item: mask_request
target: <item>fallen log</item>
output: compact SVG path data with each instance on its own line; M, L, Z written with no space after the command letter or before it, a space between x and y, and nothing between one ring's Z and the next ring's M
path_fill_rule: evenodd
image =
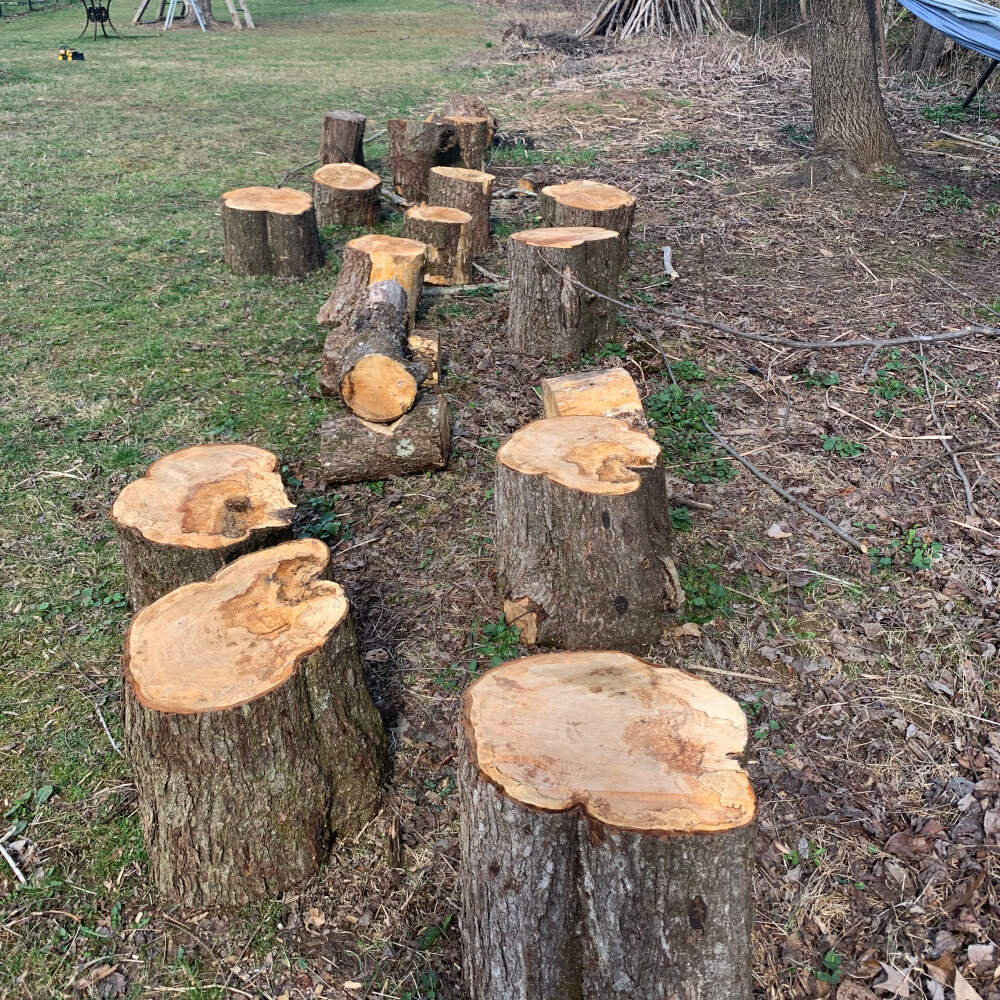
M493 175L482 171L456 167L435 167L430 170L428 202L432 205L441 206L460 210L470 215L470 252L473 257L485 255L490 250L490 222Z
M381 177L362 166L351 163L331 163L319 168L313 175L313 196L318 224L361 228L372 227L377 223L380 213Z
M472 215L459 209L427 205L420 205L407 210L404 223L406 236L427 246L424 274L424 279L428 284L443 285L462 285L470 282L469 267L471 256L471 237Z
M623 368L615 367L595 371L572 373L540 380L544 417L567 416L605 416L620 419L635 430L648 431L648 424L635 382Z
M325 113L323 118L320 151L320 166L335 163L353 163L361 166L365 165L363 148L366 123L366 116L358 112L338 110Z

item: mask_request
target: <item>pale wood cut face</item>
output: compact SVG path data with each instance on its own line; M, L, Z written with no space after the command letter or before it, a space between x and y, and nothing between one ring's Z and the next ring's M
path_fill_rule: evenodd
M544 416L598 415L617 416L627 413L643 413L637 388L631 376L623 368L612 368L597 372L576 373L541 380Z
M470 686L463 700L463 721L473 749L473 759L481 774L518 802L545 810L562 811L578 806L599 822L634 831L685 834L723 832L747 825L755 818L755 797L748 778L735 758L744 753L749 733L744 713L736 702L701 679L676 669L658 666L619 652L582 652L530 656L493 669Z
M439 206L421 205L408 210L406 215L411 218L416 218L424 221L445 223L458 225L472 223L472 217L469 213L453 208Z
M137 531L145 538L154 543L194 549L213 549L227 547L245 539L256 529L287 526L295 509L285 493L275 455L265 450L245 445L208 444L195 446L164 456L151 466L144 477L126 485L112 507L111 518L117 523Z
M364 167L354 163L332 163L319 168L313 175L314 181L319 184L343 190L369 190L381 186L381 177Z
M582 492L603 495L624 495L637 490L642 480L635 470L655 467L660 455L661 447L648 436L613 418L600 416L558 416L535 421L516 431L498 451L497 459L507 467L526 475L543 475L553 482Z
M276 214L298 215L309 210L313 204L311 196L295 189L287 188L249 187L229 191L222 195L222 200L229 208L246 211L264 211Z
M514 234L509 238L531 246L559 248L573 248L584 243L605 240L617 240L619 235L616 231L595 227L554 227L522 231Z
M186 714L227 709L255 700L285 683L306 655L322 647L348 613L349 604L340 585L318 578L329 562L329 549L317 539L302 539L244 555L206 581L183 586L143 609L134 619L125 642L125 679L144 707L163 712Z
M467 168L438 166L431 168L431 173L435 173L445 177L481 184L484 190L496 177L486 172Z
M364 357L342 379L341 392L344 399L349 402L352 411L365 420L383 422L396 420L410 410L417 394L417 384L415 378L396 360L385 355L369 355Z
M378 234L370 234L350 241L347 245L360 252L370 256L381 256L401 259L412 258L418 258L422 260L426 249L426 243L399 237L394 237Z
M598 182L586 180L578 180L559 185L551 185L543 188L542 193L567 206L589 211L603 211L635 205L635 197L616 187Z

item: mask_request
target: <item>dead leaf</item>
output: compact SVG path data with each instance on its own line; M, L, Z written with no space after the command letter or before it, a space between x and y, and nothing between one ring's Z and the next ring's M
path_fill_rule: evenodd
M960 972L956 970L955 975L954 988L956 1000L982 1000L981 996L965 979Z
M932 850L932 844L924 836L915 836L905 831L899 831L891 836L885 844L885 849L887 853L906 858L914 858L921 854L925 854Z
M989 962L993 961L995 954L995 946L991 943L986 944L974 944L969 946L967 955L969 963L976 965L985 962Z
M875 996L869 988L863 984L852 981L846 981L840 985L836 995L837 1000L875 1000Z
M906 999L910 997L909 971L904 973L885 963L880 961L880 965L887 977L884 982L874 984L873 988L875 992Z
M938 961L924 961L929 973L934 980L943 985L951 985L952 979L956 970L954 960L950 952L942 956Z
M792 537L792 533L786 531L783 524L777 522L770 525L766 533L768 537L775 539L784 539Z
M363 988L363 984L359 982L353 981L346 981L343 985L345 989L350 990L358 990Z
M689 637L696 638L701 638L701 629L695 622L687 622L671 630L671 636L675 638Z
M324 913L316 907L310 907L308 913L304 922L307 928L311 930L316 931L324 926L326 922L326 918Z

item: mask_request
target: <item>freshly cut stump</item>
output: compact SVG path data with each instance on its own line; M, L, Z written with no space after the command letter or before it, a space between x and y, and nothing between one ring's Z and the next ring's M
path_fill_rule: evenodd
M332 163L319 168L313 175L313 194L318 225L338 225L348 227L370 227L376 224L380 215L381 177L362 166L352 163Z
M570 416L607 416L621 420L636 430L648 430L648 424L635 382L623 368L616 367L595 371L573 373L562 376L541 379L543 417Z
M471 257L471 237L472 217L469 213L458 209L428 205L422 205L408 209L405 215L405 230L407 237L422 242L427 245L424 279L428 284L445 285L462 285L470 282L469 265Z
M295 507L287 497L281 480L279 457L263 449L241 444L209 444L190 447L164 456L151 466L144 477L127 485L120 493L110 513L121 547L128 594L132 608L137 611L182 585L206 580L221 568L243 554L274 545L292 538L291 520Z
M380 424L363 420L348 412L328 416L320 426L320 466L325 481L331 484L374 481L396 476L426 472L446 468L450 453L450 429L446 401L442 396L426 394L420 397L412 410L392 424Z
M583 227L538 229L515 233L509 240L510 305L508 324L508 345L514 353L543 357L553 356L575 358L616 338L617 307L602 296L617 297L621 265L617 232L605 229Z
M546 186L540 190L539 209L544 227L597 227L618 231L620 248L623 256L627 253L627 243L634 219L637 201L631 194L611 185L589 180L578 180L562 184Z
M325 580L330 551L316 539L302 539L246 555L203 582L181 587L139 612L127 633L123 661L126 748L133 767L151 873L165 899L187 909L210 906L237 907L296 888L315 874L337 836L357 832L377 811L385 771L386 741L382 723L365 684L347 599L340 585Z
M684 595L671 556L671 529L660 446L648 436L611 417L566 416L541 419L517 430L498 451L495 499L496 522L497 584L506 620L520 628L522 642L574 649L622 649L641 651L661 640L664 609L677 607Z
M748 731L740 705L698 677L616 652L571 652L522 658L488 672L465 691L459 728L459 761L462 933L466 987L471 1000L563 1000L583 997L628 1000L751 1000L752 871L756 806L753 788L736 759L745 753Z
M248 187L227 192L221 196L221 212L224 242L224 260L234 273L240 275L270 275L282 277L304 276L323 264L315 213L311 197L303 192L288 188Z
M473 257L482 256L490 250L490 221L493 175L482 171L456 167L435 167L430 170L428 202L433 205L457 209L470 214L470 252Z
M366 116L358 112L338 110L325 113L322 125L320 156L320 165L336 163L351 163L365 166L363 147Z
M428 194L428 179L431 168L435 166L462 166L459 138L454 125L435 116L423 121L392 119L387 122L390 158L392 163L394 191L402 198L412 203L426 202Z

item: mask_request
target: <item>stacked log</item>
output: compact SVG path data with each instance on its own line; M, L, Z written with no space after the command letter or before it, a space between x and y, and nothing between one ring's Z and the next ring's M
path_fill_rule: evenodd
M405 232L408 238L424 243L427 247L424 278L428 284L452 286L466 284L470 282L471 238L472 215L459 209L429 205L421 205L408 209L405 215Z
M615 367L596 371L571 373L563 376L542 379L541 388L544 417L568 416L605 416L620 419L635 430L648 431L648 424L637 388L633 379L623 368Z
M362 113L348 111L331 111L324 115L322 126L320 157L321 166L336 163L350 163L365 166L363 147L366 118Z
M482 171L456 167L435 167L430 170L428 202L432 205L457 209L470 214L470 252L473 257L485 255L490 250L490 223L493 175Z
M580 180L562 184L545 186L540 190L539 207L543 225L550 227L593 227L614 230L619 234L619 248L624 260L636 209L636 200L631 194L613 186L589 180Z
M370 228L376 224L380 215L381 177L362 166L351 163L331 163L319 168L313 175L313 196L318 224Z

